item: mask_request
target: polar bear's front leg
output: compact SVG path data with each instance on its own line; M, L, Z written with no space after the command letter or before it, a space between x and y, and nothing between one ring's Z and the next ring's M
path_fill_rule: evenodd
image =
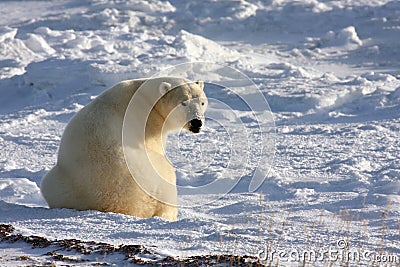
M154 215L165 219L171 221L177 221L178 210L177 206L174 206L166 204L160 203L160 206L163 206L158 208Z

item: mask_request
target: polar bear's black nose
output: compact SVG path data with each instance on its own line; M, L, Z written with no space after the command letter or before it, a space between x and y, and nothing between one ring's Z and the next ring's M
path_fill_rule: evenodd
M198 119L192 119L190 122L191 126L196 128L200 128L202 125L202 121Z
M190 119L189 126L190 124L189 130L195 133L198 133L199 132L201 127L202 127L202 121L199 119L192 119L191 121Z

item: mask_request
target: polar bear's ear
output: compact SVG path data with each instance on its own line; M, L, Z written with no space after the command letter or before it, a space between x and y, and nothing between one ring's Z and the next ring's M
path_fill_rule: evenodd
M195 82L198 86L199 84L199 86L203 91L204 87L204 81L197 81Z
M162 82L159 87L159 90L162 95L163 95L169 91L171 89L172 85L170 83L166 82Z

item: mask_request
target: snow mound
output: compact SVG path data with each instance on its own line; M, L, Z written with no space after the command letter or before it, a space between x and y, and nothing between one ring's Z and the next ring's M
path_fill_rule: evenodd
M325 36L320 40L321 47L343 47L351 49L358 48L356 47L362 46L363 42L362 41L358 36L358 35L354 26L350 26L336 32L335 31L331 31L327 32Z
M17 33L17 29L12 28L8 27L4 27L0 28L0 43L2 43L7 40L11 40L15 38L15 36Z
M83 62L80 60L70 60L64 59L50 58L39 62L32 62L25 67L22 75L15 76L11 79L0 80L0 94L3 96L0 99L0 111L5 111L16 110L33 106L39 106L48 103L57 104L57 101L72 97L77 94L81 94L83 90L88 95L87 88L99 87L99 90L95 90L92 94L96 95L104 89L104 78L100 76L101 71L93 66L91 62ZM18 101L9 101L13 99L18 99Z
M174 41L173 45L177 50L180 55L185 57L189 60L198 61L222 62L231 61L237 60L241 55L236 51L231 50L219 44L204 37L190 33L182 29Z
M55 51L46 41L42 36L35 34L28 34L28 39L26 40L25 41L26 46L30 49L36 53L44 54L49 55L56 53L56 49Z
M278 78L309 78L313 77L313 74L308 70L302 67L298 67L293 65L289 63L272 63L268 65L268 69L272 72L274 73L273 77Z
M26 73L22 76L24 84L28 84L32 88L37 91L46 91L49 95L55 95L59 92L65 92L60 96L63 97L74 92L79 91L99 82L96 76L96 69L91 66L90 62L84 63L79 60L66 60L48 59L43 61L30 64L26 69ZM44 71L47 75L43 75ZM53 98L53 96L48 97Z
M26 178L0 178L0 190L1 200L11 203L25 205L33 207L38 206L40 207L47 206L40 192L40 190L35 182L33 182Z
M16 37L17 29L8 27L4 27L0 29L0 58L2 59L0 62L0 79L8 78L13 76L22 74L24 71L24 67L26 63L37 58L37 56L32 50L28 48L24 42Z
M400 105L398 95L399 93L397 89L399 85L400 81L390 74L383 74L371 72L358 76L348 77L348 80L337 83L335 87L332 91L316 96L317 100L317 109L327 110L331 117L337 117L349 115L355 115L370 114L373 110L376 116L377 115L385 110L389 111L390 110L400 109ZM388 112L386 115L390 114L392 112Z

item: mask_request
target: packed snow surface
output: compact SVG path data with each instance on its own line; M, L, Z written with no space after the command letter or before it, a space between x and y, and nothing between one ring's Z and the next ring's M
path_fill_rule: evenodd
M52 240L70 238L114 244L142 244L158 255L181 257L209 254L257 255L263 263L284 266L338 264L343 261L352 265L385 264L400 265L400 2L395 0L335 1L310 0L230 1L160 1L63 0L59 1L1 1L0 7L0 223L12 224L20 234L42 236ZM236 69L249 77L257 86L271 107L274 123L264 127L254 117L269 113L245 107L242 100L225 87L207 84L205 89L208 96L227 105L211 105L205 131L198 135L179 133L170 137L167 153L176 167L179 185L186 188L198 187L217 180L223 185L239 173L243 176L232 190L193 194L183 190L179 197L181 205L178 222L168 222L159 218L143 219L118 214L60 209L49 210L39 190L41 178L56 162L58 148L64 128L72 116L102 92L120 80L147 77L174 65L193 61L206 61ZM2 241L0 245L0 266L33 264L19 260L21 255L28 255L39 265L41 253ZM255 171L266 179L256 191L248 189ZM245 136L250 136L248 140L236 140L229 134L229 129ZM261 136L268 141L263 153L259 154ZM242 89L240 97L256 98L251 92ZM241 155L248 164L242 167L236 159ZM309 251L317 252L315 258L303 257ZM110 256L109 263L124 262Z

